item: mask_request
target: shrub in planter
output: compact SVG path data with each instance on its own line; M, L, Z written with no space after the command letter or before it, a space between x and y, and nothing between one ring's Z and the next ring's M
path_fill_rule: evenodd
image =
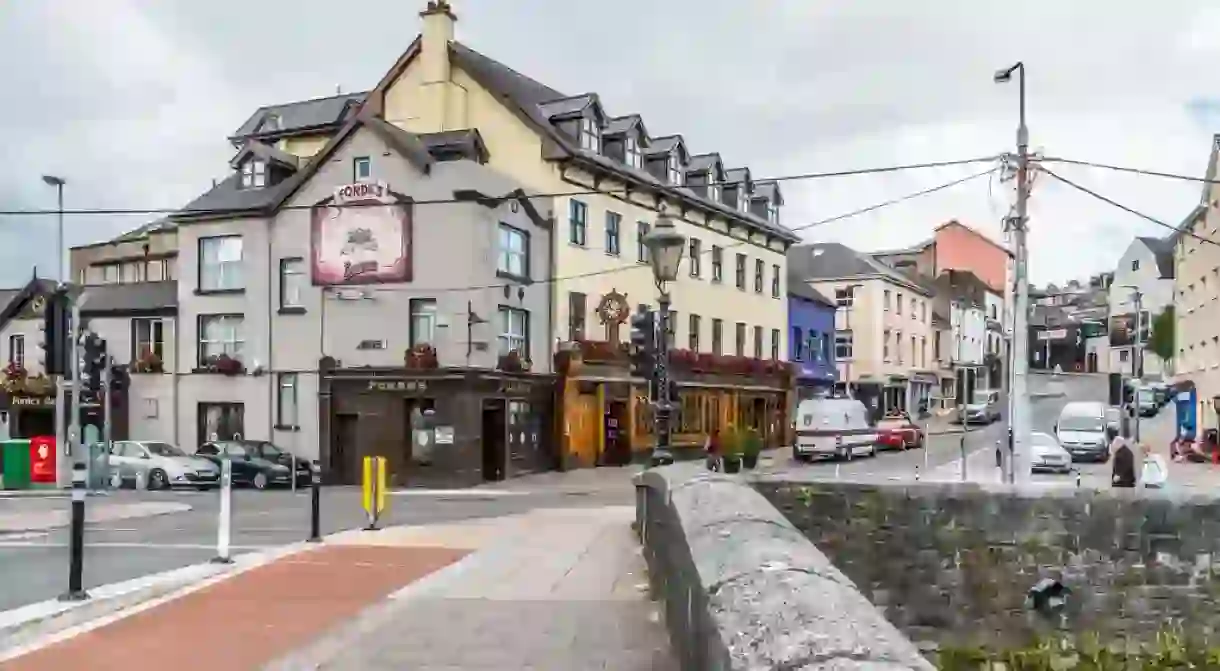
M206 363L206 368L211 372L232 376L243 374L245 370L244 364L239 360L232 357L226 354L221 354L209 358Z
M716 371L717 359L714 354L706 353L697 353L692 370L699 372L712 372Z
M696 366L698 359L698 354L687 349L670 350L670 364L673 369L687 371L692 370Z
M753 427L747 430L742 438L742 460L743 466L747 469L752 469L756 467L758 458L761 452L763 443L761 435L758 430Z
M497 367L501 370L507 372L527 372L530 368L530 362L526 359L522 358L519 352L514 349L500 356Z
M741 469L743 458L743 452L742 437L739 431L733 427L729 427L723 434L721 443L722 449L722 460L725 473L738 473Z
M429 344L425 343L421 343L408 350L405 357L405 367L409 369L418 370L438 369L439 364L436 349Z
M137 361L132 364L132 372L139 373L159 373L163 372L163 362L155 353L148 349L144 349Z

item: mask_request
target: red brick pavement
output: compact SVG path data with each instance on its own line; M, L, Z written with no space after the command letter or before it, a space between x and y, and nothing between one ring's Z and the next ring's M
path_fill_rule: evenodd
M1 664L3 671L62 671L66 669L88 669L92 671L138 671L171 668L175 671L239 671L258 668L302 646L405 585L460 559L467 551L442 548L413 548L358 546L324 546L281 559L56 644Z

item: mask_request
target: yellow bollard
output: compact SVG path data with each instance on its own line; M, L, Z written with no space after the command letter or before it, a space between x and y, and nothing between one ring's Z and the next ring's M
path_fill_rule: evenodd
M365 530L378 530L377 523L386 508L387 500L387 462L385 457L377 456L365 456L363 460L362 483L362 504L368 518L368 525Z

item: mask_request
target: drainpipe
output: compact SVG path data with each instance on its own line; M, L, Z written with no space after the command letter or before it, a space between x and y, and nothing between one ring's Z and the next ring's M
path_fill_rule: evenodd
M266 340L267 354L266 374L269 376L268 391L269 404L267 441L272 441L274 437L274 428L278 409L276 405L276 389L273 359L274 348L273 344L274 316L273 295L279 292L273 292L274 272L278 265L273 258L272 240L273 236L273 221L269 218L264 228L266 236L266 254L267 276L266 290L267 316ZM295 471L292 475L294 484L296 477Z

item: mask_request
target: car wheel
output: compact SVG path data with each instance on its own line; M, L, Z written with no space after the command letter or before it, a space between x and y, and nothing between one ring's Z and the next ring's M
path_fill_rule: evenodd
M878 451L876 443L872 443L868 457L877 457Z
M259 473L254 476L252 483L257 490L265 490L269 483L268 479L265 473Z
M147 485L147 489L151 491L161 490L168 486L168 480L167 475L162 469L154 469L149 472Z

